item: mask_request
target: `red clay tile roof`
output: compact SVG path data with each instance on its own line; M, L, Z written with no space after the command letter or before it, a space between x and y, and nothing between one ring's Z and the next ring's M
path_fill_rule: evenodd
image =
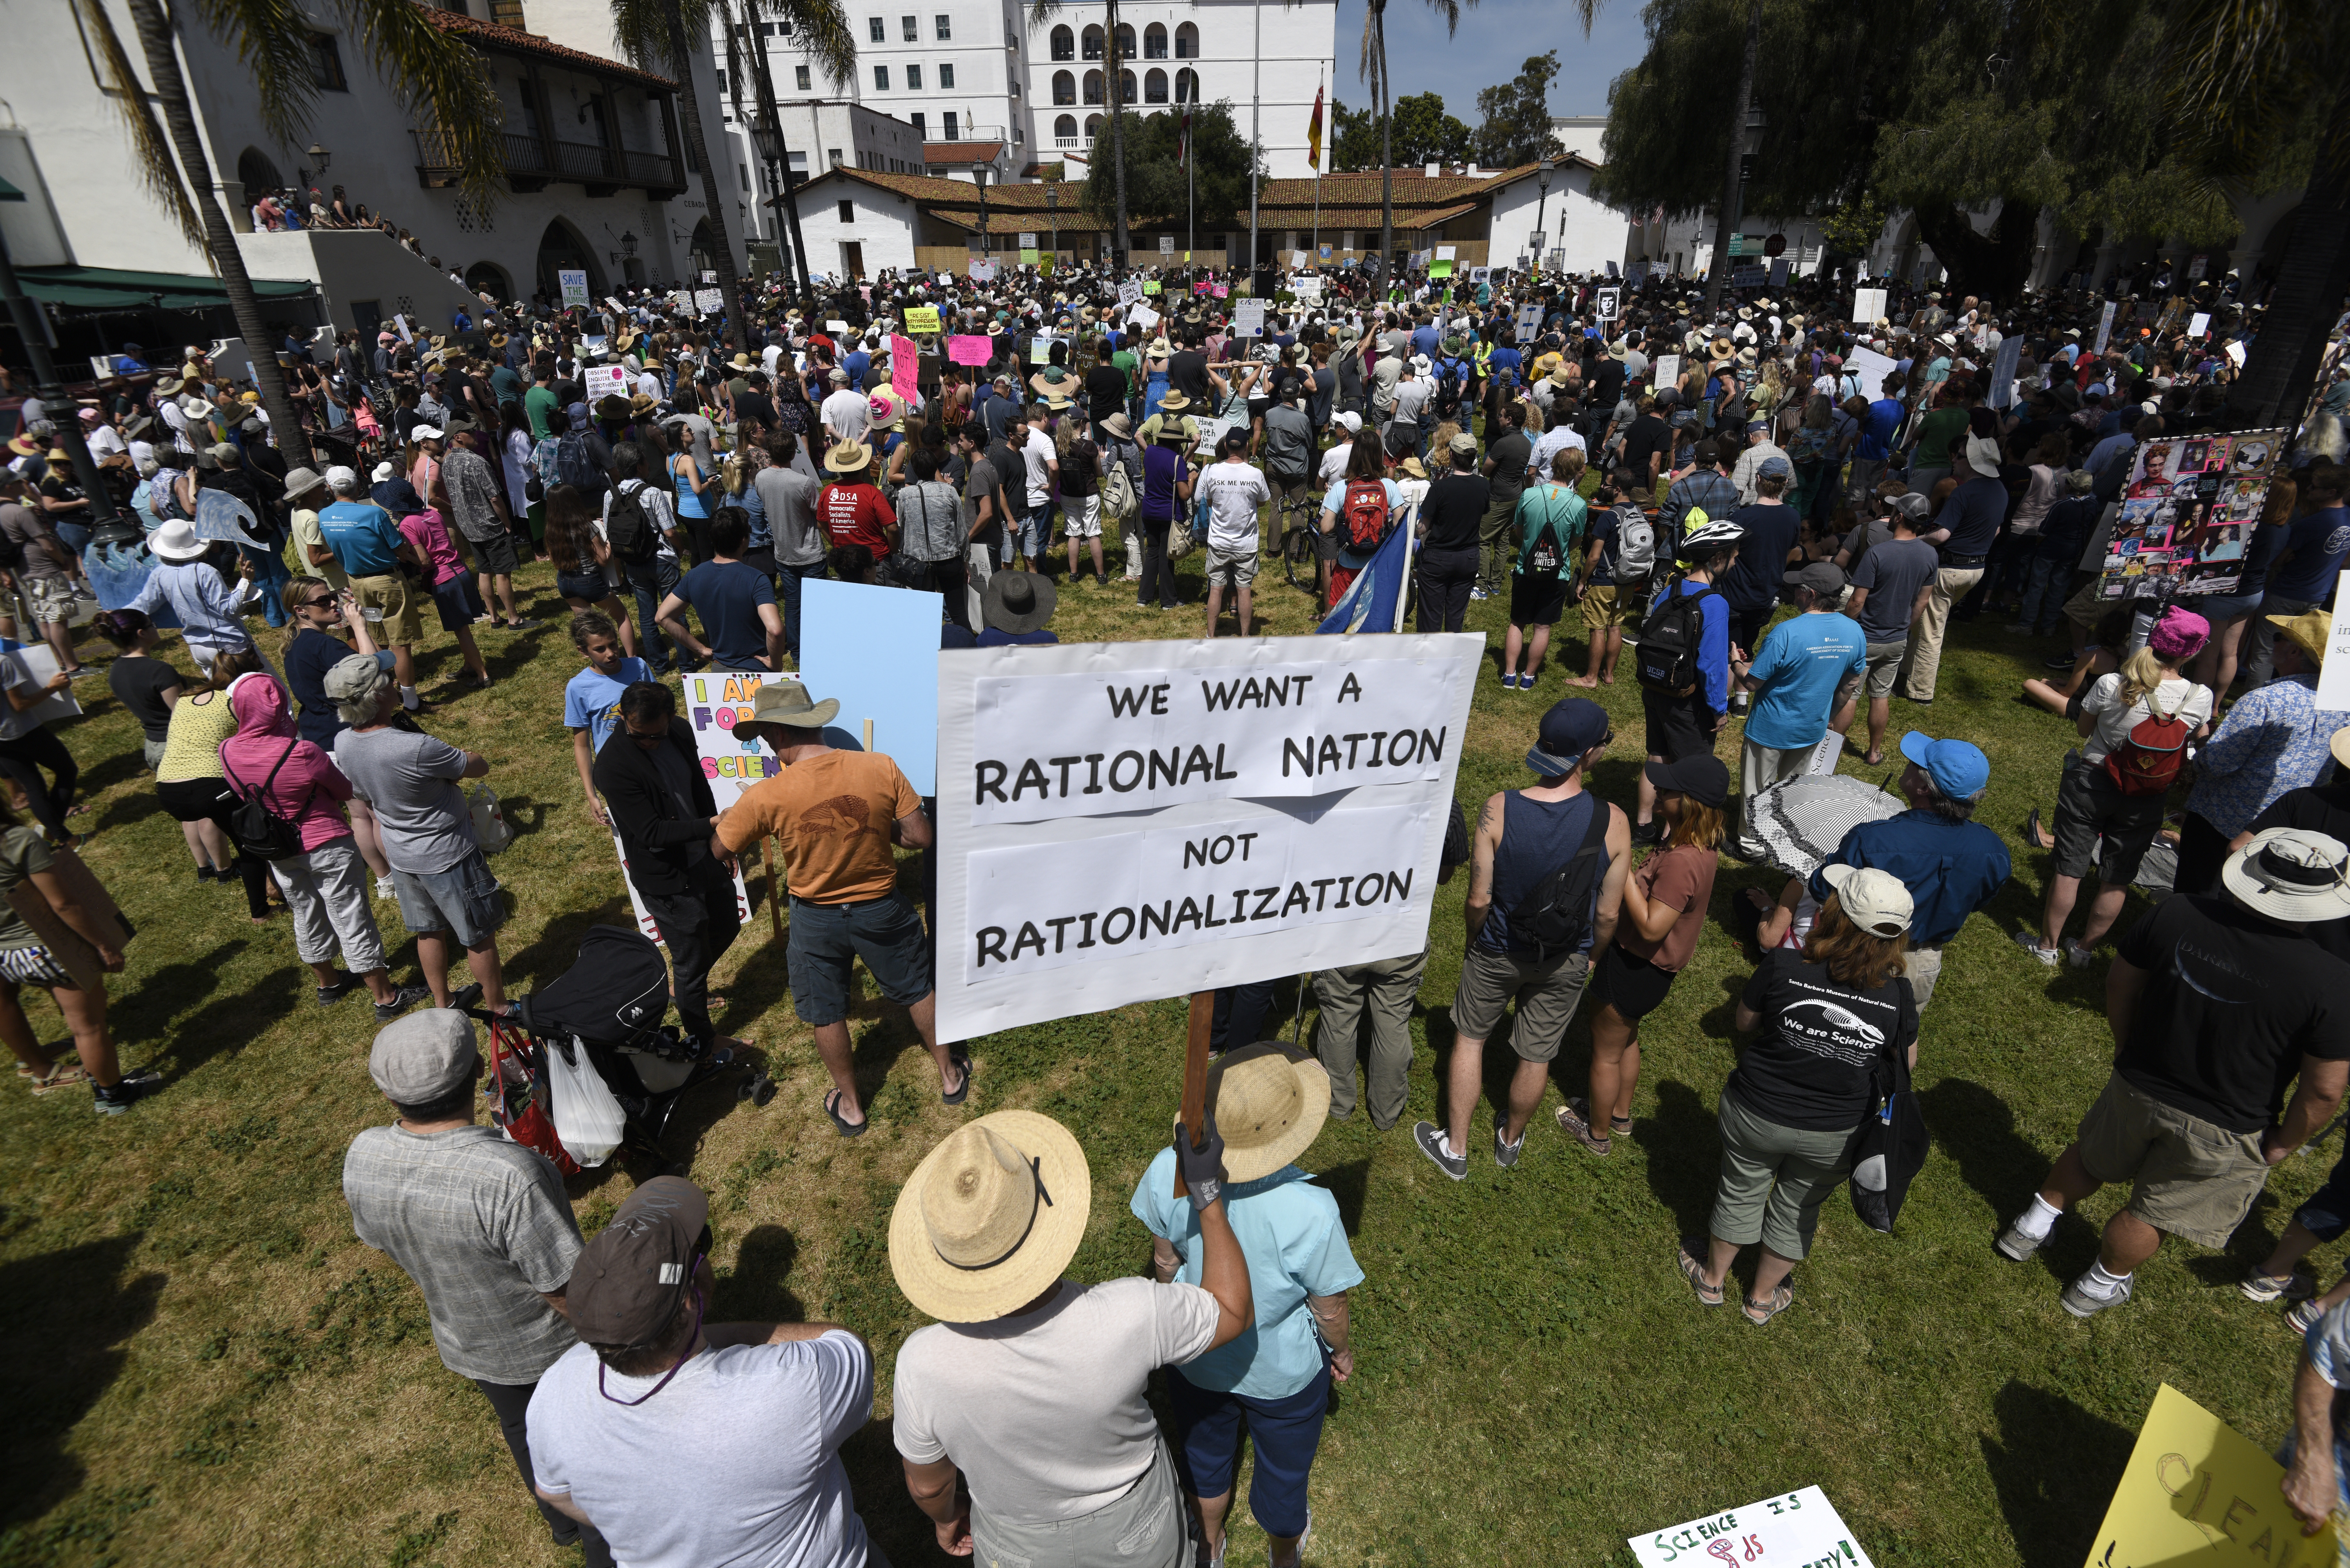
M997 141L925 141L924 146L925 163L949 164L994 161L1001 153L1003 142Z
M421 7L429 20L442 30L469 39L480 48L524 55L609 77L634 81L649 88L667 92L675 91L673 80L556 43L545 36L429 5Z

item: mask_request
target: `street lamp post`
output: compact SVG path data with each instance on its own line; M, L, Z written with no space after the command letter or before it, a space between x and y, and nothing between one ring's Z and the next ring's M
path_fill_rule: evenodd
M781 190L779 169L783 152L783 140L779 126L763 121L752 127L751 133L755 150L764 168L770 191L770 229L779 242L782 237L778 209L780 204Z
M974 164L972 173L979 191L979 225L981 247L983 260L993 265L992 244L990 236L986 193L990 168L983 164Z
M1547 191L1553 176L1555 160L1546 152L1539 161L1537 171L1538 197L1537 236L1544 235ZM1539 273L1541 266L1541 242L1538 237L1534 258L1534 270Z

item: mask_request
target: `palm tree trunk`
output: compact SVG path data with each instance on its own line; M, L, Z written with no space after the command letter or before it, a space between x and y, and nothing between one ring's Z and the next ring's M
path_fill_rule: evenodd
M725 339L738 348L746 348L749 341L736 269L732 255L730 233L724 213L715 165L707 152L680 6L664 5L668 26L669 50L675 70L684 134L694 161L699 165L708 216L716 242L715 267L727 322Z
M795 198L790 181L789 149L783 136L779 108L764 43L755 31L746 40L752 50L760 112L775 130L780 155L776 170L777 190L774 198L789 228L789 239L802 296L813 300L813 287Z
M1734 100L1722 192L1718 203L1712 261L1707 288L1708 313L1719 310L1730 272L1729 243L1738 217L1742 170L1749 112L1758 60L1761 0L1750 0L1738 89Z
M1384 0L1372 0L1369 23L1375 29L1377 90L1381 128L1382 215L1381 241L1377 268L1377 281L1380 293L1385 294L1393 247L1392 156L1391 148L1391 93L1388 78L1388 66L1384 42Z
M1122 268L1128 264L1129 235L1122 130L1124 104L1122 95L1118 47L1117 0L1108 0L1106 9L1107 96L1112 107L1112 135L1116 198L1115 265Z
M2229 399L2232 421L2239 429L2297 425L2303 416L2346 282L2350 282L2350 158L2340 137L2326 137L2319 151L2288 247L2278 264L2276 285L2245 367ZM2334 127L2350 109L2350 88L2340 88L2331 112L2317 123ZM2251 279L2242 279L2239 287L2249 290Z
M172 27L157 0L128 0L134 24L183 178L203 229L209 258L221 279L247 357L249 371L268 414L273 441L290 466L311 466L315 460L299 416L291 400L234 234L219 202L209 161L199 133L175 53Z

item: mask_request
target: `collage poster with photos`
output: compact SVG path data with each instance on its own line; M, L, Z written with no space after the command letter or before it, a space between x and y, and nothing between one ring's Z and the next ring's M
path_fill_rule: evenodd
M2233 594L2242 575L2245 550L2265 507L2271 474L2284 452L2288 431L2279 429L2161 438L2140 445L2109 542L2097 591L2101 599Z

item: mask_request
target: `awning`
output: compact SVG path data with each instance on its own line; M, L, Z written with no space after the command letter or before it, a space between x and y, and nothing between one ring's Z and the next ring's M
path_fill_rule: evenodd
M126 310L142 309L203 310L227 305L226 286L216 277L77 266L18 267L17 276L26 295L50 305L69 308ZM255 278L251 284L257 297L264 300L301 298L315 294L317 286L311 281Z

